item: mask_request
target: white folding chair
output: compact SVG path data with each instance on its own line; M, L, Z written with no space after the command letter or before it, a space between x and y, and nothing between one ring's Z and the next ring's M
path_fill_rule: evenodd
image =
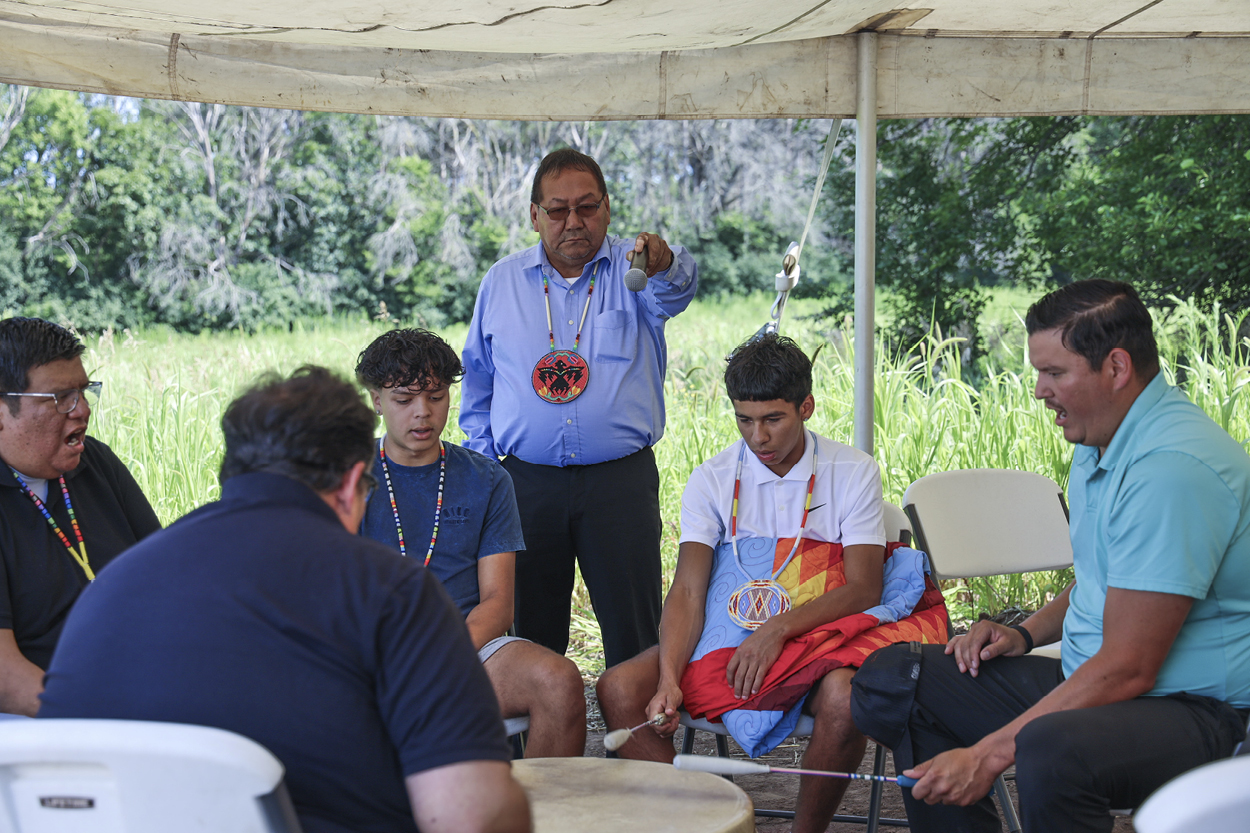
M727 740L729 733L723 723L711 722L701 718L697 719L682 710L679 723L684 727L682 747L682 754L692 754L696 732L701 731L712 733L715 737L717 752L720 757L730 757ZM902 827L908 827L906 820L880 817L883 782L873 782L871 786L869 811L867 816L834 815L833 821L840 823L862 823L867 825L867 833L876 833L879 825ZM896 505L886 502L884 516L887 540L910 544L912 539L910 523L906 514ZM801 716L798 723L787 739L811 737L814 725L813 717L805 714ZM794 819L795 812L791 810L756 808L755 814L761 817L784 818ZM875 751L873 771L876 775L885 775L885 748L878 744ZM723 776L731 780L732 776Z
M918 547L929 555L935 578L949 580L1067 568L1072 565L1072 552L1068 529L1068 511L1062 492L1053 480L1039 474L1011 470L975 469L935 473L917 480L906 490L903 501ZM1009 832L1017 833L1021 827L1004 781L1001 775L994 786ZM1057 643L1035 648L1034 652L1058 657Z
M513 743L514 750L513 755L519 758L524 758L527 733L530 727L530 715L523 715L519 717L504 719L505 734Z
M1242 755L1201 766L1170 781L1154 792L1140 807L1133 819L1134 829L1140 833L1193 833L1204 831L1245 829L1250 818L1250 756Z
M264 747L232 732L200 726L142 721L43 719L0 722L0 833L272 833L300 833L301 829L284 785L282 764Z

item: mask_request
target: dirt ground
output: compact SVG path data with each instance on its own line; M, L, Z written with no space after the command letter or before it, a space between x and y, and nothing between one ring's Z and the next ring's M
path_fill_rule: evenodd
M757 810L761 808L792 809L797 795L798 777L780 774L735 777L735 783L747 792ZM603 737L606 732L594 695L593 681L586 685L588 733L585 755L595 757L604 757ZM869 782L852 782L839 809L840 814L864 816L868 811L870 786ZM771 753L758 760L777 766L798 767L804 746L803 741L789 741L780 745ZM883 793L883 818L906 820L899 788L887 784ZM783 833L791 828L788 820L756 817L756 828L759 833ZM834 822L827 829L827 833L863 833L864 823ZM694 751L699 754L715 754L715 746L711 735L699 732ZM858 771L870 775L876 747L870 742L864 761ZM1130 819L1118 818L1113 833L1131 833L1134 829ZM731 754L736 757L746 756L731 738L729 742ZM887 754L887 774L894 775L892 756ZM883 825L880 830L902 829ZM1014 785L1008 784L1014 800Z

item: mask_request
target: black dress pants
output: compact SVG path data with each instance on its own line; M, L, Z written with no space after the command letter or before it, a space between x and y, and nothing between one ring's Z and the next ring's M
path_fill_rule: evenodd
M514 482L526 549L517 553L516 570L515 625L517 634L563 655L568 648L571 595L578 563L602 632L607 667L614 666L657 644L661 599L659 476L653 451L649 447L617 460L585 466L554 467L528 463L511 456L502 461Z
M1105 833L1113 828L1111 809L1135 808L1166 781L1197 766L1229 755L1245 734L1245 715L1223 702L1205 697L1182 694L1160 697L1143 697L1103 706L1052 713L1033 720L1016 736L1016 780L1024 833ZM905 728L894 719L874 716L908 709L878 708L871 712L853 707L858 728L871 737L902 737L894 751L899 772L949 749L970 746L1015 719L1064 680L1059 660L1042 657L998 658L982 664L977 678L959 672L952 656L945 655L943 645L925 645ZM1001 831L994 800L988 797L967 808L924 804L902 791L912 831L951 833ZM881 687L872 675L889 674L910 647L896 644L874 654L855 677L853 701L873 692L879 707Z

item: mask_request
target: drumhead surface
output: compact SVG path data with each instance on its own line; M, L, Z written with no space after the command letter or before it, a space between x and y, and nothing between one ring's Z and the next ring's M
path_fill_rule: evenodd
M590 830L605 833L752 833L755 829L753 803L743 790L722 777L704 773L678 770L667 764L603 758L539 758L512 762L513 774L529 794L535 833L583 833Z

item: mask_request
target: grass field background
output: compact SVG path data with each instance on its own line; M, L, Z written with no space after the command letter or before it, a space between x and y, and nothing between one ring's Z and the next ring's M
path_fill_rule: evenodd
M222 447L219 419L229 401L264 371L288 372L305 363L321 364L350 377L359 351L394 323L361 320L295 323L289 332L181 335L169 331L109 332L89 339L85 363L92 378L105 382L103 397L92 419L91 433L110 444L135 475L165 524L219 495L217 476ZM982 328L991 355L978 366L974 386L960 361L961 341L934 334L906 354L878 350L876 365L876 456L882 470L885 499L898 502L909 483L930 472L977 467L1015 468L1047 474L1065 488L1072 450L1053 423L1053 416L1031 396L1034 376L1027 363L1021 318L1033 296L1017 291L997 293ZM726 353L765 322L771 298L757 296L726 301L698 301L668 325L667 429L656 450L659 467L666 588L675 566L681 491L692 469L738 437L721 379ZM1157 321L1164 371L1239 441L1250 439L1250 406L1245 395L1250 372L1245 363L1250 340L1238 337L1243 320L1183 303ZM782 330L811 353L824 344L815 363L816 412L809 425L821 434L850 444L853 424L853 356L848 322L815 319L821 303L792 301ZM1067 575L1046 573L952 584L944 589L954 618L967 619L1011 605L1035 609L1066 584ZM602 652L587 595L579 580L570 654L588 674L602 670ZM459 443L457 389L445 438ZM462 324L441 333L458 350L463 346L466 329Z

